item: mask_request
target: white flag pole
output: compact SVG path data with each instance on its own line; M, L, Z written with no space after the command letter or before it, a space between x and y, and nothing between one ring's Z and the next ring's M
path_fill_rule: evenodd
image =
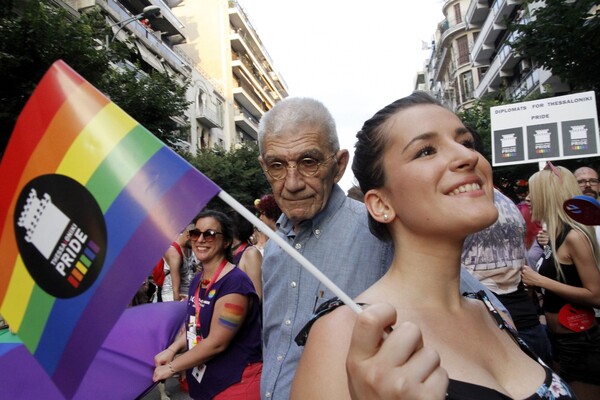
M301 254L293 248L283 239L279 236L269 227L225 191L221 190L217 196L221 199L249 221L272 240L273 240L285 251L330 290L355 312L359 314L363 311L352 299Z

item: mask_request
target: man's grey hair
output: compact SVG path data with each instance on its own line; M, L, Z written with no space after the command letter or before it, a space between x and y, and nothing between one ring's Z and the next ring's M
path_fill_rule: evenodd
M261 118L258 130L258 141L260 154L263 155L265 137L268 135L275 136L283 134L298 134L299 128L309 126L317 130L321 133L326 134L332 151L337 152L339 149L339 142L337 134L335 122L331 114L325 106L317 100L311 98L301 97L288 97L278 103Z

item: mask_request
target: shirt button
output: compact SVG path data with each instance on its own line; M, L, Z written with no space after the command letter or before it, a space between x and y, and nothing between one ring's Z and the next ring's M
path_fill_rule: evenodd
M295 244L295 249L297 249L297 250L301 249L302 245L300 243L296 243L298 244Z
M291 320L289 319L285 321L285 325L289 326L290 324L291 326Z
M292 281L290 284L290 285L292 288L296 288L297 284L295 281Z
M316 229L315 232L316 235L320 235L321 231L320 233L320 229Z
M277 357L277 361L282 361L283 360L283 356L282 355L278 355Z
M265 395L266 398L271 398L271 392L266 392Z

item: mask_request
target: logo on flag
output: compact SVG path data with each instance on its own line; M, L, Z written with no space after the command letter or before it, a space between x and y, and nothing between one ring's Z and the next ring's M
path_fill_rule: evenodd
M96 280L104 264L107 233L103 215L97 202L87 189L76 181L64 175L48 174L33 179L22 190L16 204L16 211L14 215L15 233L18 248L28 271L37 285L49 294L58 298L68 298L76 296L88 289Z

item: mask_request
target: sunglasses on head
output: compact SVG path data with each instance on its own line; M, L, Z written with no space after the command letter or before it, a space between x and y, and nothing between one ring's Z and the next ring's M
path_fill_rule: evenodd
M222 232L218 232L214 230L210 229L209 229L205 231L201 231L198 229L194 229L189 231L190 237L193 240L197 240L202 236L203 236L205 241L208 242L213 242L217 234L222 234Z

